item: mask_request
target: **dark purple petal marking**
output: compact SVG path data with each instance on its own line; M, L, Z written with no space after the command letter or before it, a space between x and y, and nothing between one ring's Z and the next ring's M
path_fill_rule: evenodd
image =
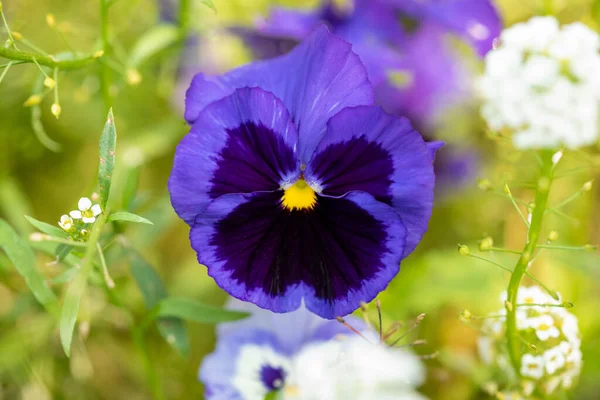
M363 106L345 109L330 120L327 133L318 146L312 160L308 163L304 178L310 183L322 188L323 195L340 196L352 190L362 190L373 196L378 200L392 206L401 217L408 230L407 244L405 252L405 256L414 250L427 228L433 204L434 172L432 162L432 151L414 129L406 118L392 116L377 107Z
M192 245L198 254L198 261L207 266L210 274L222 288L234 296L277 312L287 312L298 308L303 297L308 309L326 318L349 314L360 305L360 301L370 301L384 288L398 271L400 261L404 252L406 231L398 214L391 208L363 192L353 192L342 198L319 197L314 210L290 211L280 206L282 191L249 195L229 195L221 197L209 205L192 228L191 237Z
M194 124L202 110L208 105L232 93L238 87L259 87L276 95L286 106L298 131L298 156L301 162L306 162L325 133L327 121L334 115L346 107L371 104L373 100L373 91L365 69L358 56L353 52L350 44L330 34L326 27L322 26L316 29L301 43L286 55L266 61L255 62L218 77L211 77L200 74L195 76L186 94L186 105L185 118L189 123Z
M275 367L268 365L264 365L261 369L260 373L261 377L261 380L265 387L271 391L278 390L282 388L285 382L286 374L284 370L280 367Z
M176 151L173 168L169 181L169 190L173 207L180 217L191 225L198 214L217 196L228 193L248 193L258 191L276 190L284 181L295 180L299 172L296 152L297 132L285 107L273 94L258 88L246 88L237 90L232 94L210 105L199 115L190 132L179 144Z
M237 193L250 193L256 191L270 191L279 189L283 178L292 174L297 167L293 149L289 147L282 137L261 123L246 122L236 128L227 130L228 137L225 145L219 154L219 160L215 169L209 194L210 198L214 199L224 194Z

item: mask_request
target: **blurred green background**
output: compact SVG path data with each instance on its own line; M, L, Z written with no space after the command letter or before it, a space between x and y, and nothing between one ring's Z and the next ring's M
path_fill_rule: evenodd
M214 0L217 13L195 0L191 16L192 36L202 36L202 45L181 60L181 46L173 45L138 66L141 83L128 67L128 61L141 36L160 22L160 4L150 0L119 0L110 9L109 22L117 65L110 66L112 102L118 133L118 173L112 198L113 208L125 207L155 222L153 226L123 226L119 237L123 245L137 250L160 274L169 293L219 305L227 298L197 263L188 241L188 229L171 208L166 187L176 144L186 134L182 105L187 76L176 74L182 64L188 73L197 65L212 72L223 71L251 60L241 42L223 31L224 26L249 23L275 3L311 8L317 1ZM475 315L484 315L499 308L498 295L507 286L508 274L487 264L457 255L457 242L476 249L478 240L490 234L498 245L519 249L525 241L523 225L509 202L491 192L478 189L477 182L439 194L428 234L415 253L404 262L400 273L381 297L385 324L427 313L427 317L413 337L428 339L428 344L417 351L423 355L439 351L441 356L427 362L429 374L423 392L433 399L488 399L481 387L490 374L478 361L475 345L477 330L459 320L460 311L467 308ZM131 313L124 313L100 282L90 288L81 309L79 328L70 360L62 352L56 326L37 303L5 255L0 252L0 399L151 399L151 390L141 353L132 340L130 327L146 313L142 297L129 270L130 261L117 246L109 253L109 267L116 284L115 292ZM62 114L57 121L50 112L52 94L41 103L41 122L47 135L62 146L61 152L50 151L38 140L42 132L33 130L31 109L23 107L41 73L34 64L14 65L0 84L0 215L24 236L35 230L22 217L26 214L55 225L61 215L74 208L79 197L91 195L95 185L97 146L107 110L100 94L99 64L60 73L58 81ZM568 395L570 399L600 399L600 316L600 270L598 253L544 252L531 272L574 304L583 335L584 369L579 387ZM10 28L51 54L72 49L88 53L100 47L99 1L47 0L9 0L2 3ZM497 189L509 181L515 195L528 200L532 193L526 188L536 169L532 155L515 153L507 144L487 138L476 113L449 117L439 135L449 143L476 145L480 150L480 178L488 178ZM201 399L203 389L196 376L202 358L214 347L214 327L189 323L190 353L186 358L173 349L153 327L146 340L151 363L168 399ZM562 210L573 219L549 216L544 229L560 231L560 244L600 243L599 191L595 189ZM583 167L581 173L559 180L550 197L555 203L571 195L598 172L597 149L590 153L567 154L561 170ZM600 13L598 2L579 0L556 0L553 5L561 22L583 21L598 30L595 16ZM502 0L498 2L507 26L541 12L546 1ZM51 279L62 272L63 266L50 264L52 257L39 254L38 267ZM139 176L139 187L132 203L122 189ZM515 257L487 255L512 267ZM46 23L46 14L53 13L58 27L52 30ZM54 290L64 296L65 285L55 284Z

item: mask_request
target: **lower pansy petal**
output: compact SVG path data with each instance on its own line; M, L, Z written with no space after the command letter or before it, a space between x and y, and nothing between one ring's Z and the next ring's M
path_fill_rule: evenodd
M291 371L290 356L281 350L275 337L269 332L265 330L239 330L235 334L220 338L214 352L204 358L199 374L199 378L206 388L205 396L207 400L263 400L267 393L284 386L286 377Z
M358 308L361 301L371 301L397 273L405 250L406 229L399 215L390 207L364 192L352 192L340 198L319 196L314 208L292 211L282 206L282 190L268 193L225 195L211 203L193 225L190 235L192 246L198 254L198 261L207 266L209 273L220 287L235 297L276 312L288 312L298 309L303 300L310 311L329 319L348 314Z
M296 152L297 132L283 103L272 94L257 88L243 88L212 104L201 113L189 133L177 147L173 168L169 181L169 190L173 207L180 217L190 224L209 202L223 194L232 193L246 193L275 190L299 173Z
M379 108L363 106L344 110L331 119L328 125L328 132L317 148L305 172L306 181L321 189L322 194L332 196L341 196L355 190L362 190L374 196L377 200L392 206L401 217L408 230L407 242L404 256L413 251L427 229L433 203L433 192L435 180L432 157L439 144L428 146L406 118L389 115Z

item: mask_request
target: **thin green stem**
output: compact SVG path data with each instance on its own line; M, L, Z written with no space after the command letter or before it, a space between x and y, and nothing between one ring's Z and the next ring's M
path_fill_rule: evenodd
M545 15L553 15L554 13L554 1L552 0L543 0L543 11Z
M103 272L103 274L106 284L109 289L113 289L115 286L115 284L112 278L110 277L105 257L101 246L99 242L96 245Z
M10 62L9 62L4 70L0 76L0 83L1 83L8 72L13 63L12 61Z
M8 24L5 16L3 11L0 8L0 15L2 19L3 23L9 37L11 44L15 50L16 48L17 50L17 46L15 41L12 35L12 33Z
M42 49L37 46L27 39L23 37L22 37L18 40L36 52L46 56L49 56L49 54Z
M582 190L580 190L558 204L552 207L551 209L547 210L548 211L553 210L557 210L563 207L569 203L575 200L579 197L584 193L586 193Z
M516 316L516 307L511 305L517 305L517 296L520 284L523 277L527 272L528 265L536 249L542 226L544 216L547 205L549 192L553 177L553 171L552 152L547 151L541 154L542 165L540 178L538 180L535 198L535 207L533 211L528 231L526 244L511 275L511 277L507 291L507 305L506 334L510 359L513 367L517 376L520 376L521 356L519 345Z
M522 304L518 304L515 306L520 307L550 307L569 308L565 306L565 304L551 304L531 303L524 303Z
M179 25L182 37L186 37L189 28L189 24L190 18L189 16L191 8L191 0L180 0L179 17Z
M83 68L84 67L98 59L102 55L97 53L79 57L75 56L71 59L66 60L58 60L52 57L26 51L4 47L0 47L0 57L12 60L30 63L34 63L37 61L40 65L67 70Z
M508 192L507 195L509 199L518 213L527 228L529 228L529 223L522 212L508 188L508 185L505 184L505 187Z
M555 250L559 250L580 251L589 251L594 250L598 247L594 245L576 246L569 246L551 245L547 245L541 244L537 246L539 248Z
M54 102L55 104L59 104L59 100L58 83L58 73L59 69L57 68L55 68L53 72L53 78L55 82L54 87Z
M494 247L492 247L486 250L487 251L500 252L516 254L521 254L521 252L516 250L500 248Z

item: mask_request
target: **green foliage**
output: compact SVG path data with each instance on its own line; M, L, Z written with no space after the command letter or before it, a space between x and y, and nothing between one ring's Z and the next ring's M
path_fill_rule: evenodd
M224 322L229 322L239 320L248 317L248 313L236 311L231 311L206 305L190 299L169 297L159 302L157 315L164 317L177 317L191 321L208 324L216 324Z
M57 310L57 298L47 284L44 276L37 269L35 255L25 240L19 236L5 220L0 219L0 246L5 252L21 276L24 278L27 285L35 297L50 313L55 314Z
M61 238L67 238L68 236L67 232L57 227L41 221L39 221L32 217L25 215L26 220L33 226L40 231L49 235Z
M129 67L134 68L138 67L162 51L169 48L178 41L180 40L181 36L178 28L172 25L164 24L160 24L145 32L137 41L131 52L127 63Z
M214 4L213 0L201 0L201 3L212 9L216 14L217 10Z
M153 225L153 223L147 219L135 214L129 212L121 211L110 214L107 220L108 222L117 221L124 221L129 222L142 223L146 224Z
M100 140L100 152L98 176L98 182L101 200L100 204L103 210L107 207L106 206L110 192L111 184L115 163L115 157L117 134L112 109L110 109L108 115Z

